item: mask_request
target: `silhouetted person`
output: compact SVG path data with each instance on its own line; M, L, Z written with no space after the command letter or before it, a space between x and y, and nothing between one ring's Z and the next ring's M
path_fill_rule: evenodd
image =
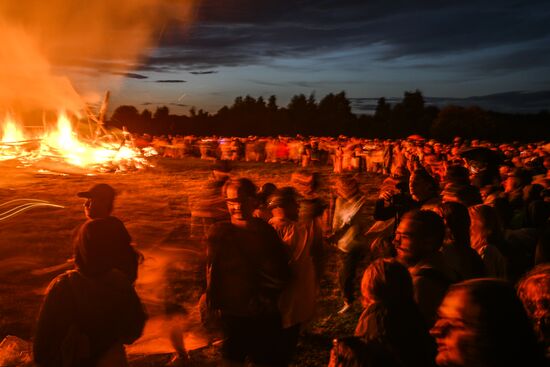
M395 260L391 259L379 259L371 263L364 273L361 285L362 301L365 308L359 320L354 334L368 341L379 341L391 351L403 367L415 366L422 367L434 366L435 351L435 343L429 334L427 326L415 302L411 276L406 268Z
M97 184L87 191L77 193L78 196L87 199L84 205L85 213L88 220L80 226L74 240L74 256L77 269L86 275L92 276L114 268L123 272L132 283L136 280L139 255L131 244L131 238L122 221L111 215L116 194L114 189L109 184Z
M504 255L508 253L507 244L504 239L503 233L497 213L494 208L484 204L480 204L469 208L469 212L471 220L470 232L471 244L472 248L478 252L484 262L485 272L486 276L490 277L506 279L508 274L509 260Z
M458 280L464 280L482 277L485 273L483 261L480 256L470 245L470 217L467 207L460 203L456 202L444 202L441 206L439 210L444 220L446 228L446 237L441 252L449 268L455 273Z
M87 198L84 211L89 219L79 228L75 241L75 258L76 270L69 271L59 276L51 282L41 308L34 343L34 359L39 366L72 366L76 367L109 366L127 366L123 344L133 343L141 334L147 317L133 286L137 273L138 254L130 244L130 237L123 224L117 218L110 216L113 206L115 191L107 184L97 184L88 191L79 193L78 196Z

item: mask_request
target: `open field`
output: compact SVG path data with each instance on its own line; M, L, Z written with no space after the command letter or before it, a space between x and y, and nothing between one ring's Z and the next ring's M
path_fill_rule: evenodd
M0 340L10 334L29 341L33 333L34 324L46 286L62 270L46 271L50 267L61 264L71 257L71 239L73 230L84 220L83 200L74 195L97 182L107 182L119 191L113 214L124 221L137 247L145 256L137 283L138 291L145 301L149 312L152 316L162 313L162 299L165 292L165 271L168 267L185 279L194 273L185 266L198 266L202 255L201 247L189 240L190 213L189 205L195 195L202 190L210 172L210 162L193 159L179 160L158 160L156 169L126 174L102 174L91 176L79 173L60 175L36 173L36 169L17 168L11 162L0 162L0 205L10 200L28 198L46 200L66 208L38 208L0 222ZM341 304L335 284L337 254L332 252L327 276L323 283L318 319L308 329L299 346L296 365L326 366L332 338L352 333L361 307L343 316L333 316ZM146 332L146 336L157 341L140 344L131 351L132 366L162 366L168 358L169 345L159 337L166 330L165 323L156 316ZM186 341L191 349L192 366L219 365L218 347L206 345L206 340L198 325L196 313L189 312L183 326L187 330ZM252 179L259 185L270 181L281 187L290 183L290 174L298 168L291 164L277 164L237 163L234 170L235 174ZM361 174L363 189L372 203L383 178L373 175ZM329 167L317 168L327 183L330 173ZM328 198L328 183L322 189Z

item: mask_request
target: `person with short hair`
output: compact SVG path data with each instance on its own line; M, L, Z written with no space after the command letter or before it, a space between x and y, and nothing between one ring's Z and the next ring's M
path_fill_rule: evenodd
M208 256L209 278L207 293L207 303L212 311L220 314L224 340L222 348L222 356L227 363L244 363L247 358L257 364L269 366L281 366L286 364L283 344L281 338L282 331L281 316L278 306L280 294L286 286L290 277L290 273L285 246L273 228L261 219L253 217L253 212L256 207L256 185L246 178L229 180L224 187L224 193L231 221L216 223L211 227L208 237Z
M408 268L413 280L415 299L428 326L434 325L437 309L449 285L454 282L455 278L442 257L440 250L443 244L445 229L443 219L431 210L415 210L405 213L395 233L394 244L397 254L397 260Z
M419 208L433 210L439 205L441 201L439 193L439 186L436 180L423 168L418 168L412 171L409 181L409 190L412 197L416 202Z

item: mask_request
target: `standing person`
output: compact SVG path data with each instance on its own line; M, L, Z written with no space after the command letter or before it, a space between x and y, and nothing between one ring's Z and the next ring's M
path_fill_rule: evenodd
M84 206L85 214L88 219L78 230L74 242L74 257L76 268L85 275L92 276L114 268L123 272L128 278L131 283L136 282L139 254L131 244L131 238L122 221L111 215L114 207L115 191L110 185L103 183L95 185L87 191L78 193L77 196L86 199Z
M467 207L460 203L456 202L444 202L439 209L446 226L446 236L443 247L441 251L442 255L450 269L455 273L457 279L464 280L483 277L485 273L484 263L479 254L470 246L470 225L471 225L469 213Z
M137 274L138 255L130 244L130 237L121 221L111 215L115 193L109 185L99 183L86 192L79 193L78 196L87 198L85 210L88 221L81 226L75 239L75 258L76 270L72 270L58 276L51 282L40 310L33 347L34 360L39 367L84 367L127 366L123 344L130 344L140 336L146 320L145 311L133 287Z
M497 213L494 208L484 204L480 204L469 208L469 212L471 220L470 232L471 244L472 248L478 252L482 259L484 264L486 276L496 278L506 279L508 275L509 259L504 256L508 249L508 245L504 238L503 232L498 217Z
M282 321L285 343L287 347L288 362L293 358L302 325L311 320L315 310L317 291L317 284L314 264L311 252L311 248L314 238L311 227L298 221L299 208L296 191L291 187L284 187L271 196L269 202L273 215L269 222L277 232L287 247L287 251L292 275L289 284L282 292L279 304L282 316Z
M219 312L223 331L225 338L222 348L222 355L227 365L241 365L248 358L254 363L271 366L285 365L285 359L281 337L282 332L281 317L278 307L279 297L287 283L290 275L285 247L272 227L261 219L252 217L256 204L256 186L248 179L242 178L237 180L230 180L224 187L226 201L230 215L230 222L218 223L212 226L207 240L208 247L209 281L207 301L211 310Z
M366 341L379 341L393 354L403 367L424 367L435 366L434 361L436 351L434 342L429 334L428 329L416 304L414 298L412 279L406 268L393 259L379 259L371 263L364 273L361 284L362 302L365 309L361 315L354 334Z
M443 219L431 210L415 210L405 213L395 233L394 245L397 253L397 260L408 268L413 280L414 297L427 324L430 328L435 320L438 307L449 285L455 280L452 272L445 262L440 252L444 240L445 230Z
M337 179L335 187L338 196L336 200L333 223L333 233L329 238L331 242L336 243L342 254L343 261L339 273L339 279L340 287L344 300L344 305L339 311L339 313L344 313L350 308L355 299L355 286L354 282L357 269L361 260L364 259L368 251L366 240L364 234L368 228L369 216L366 210L366 199L360 190L358 182L354 178L342 176Z
M311 253L315 267L317 284L323 276L326 259L324 239L324 235L328 220L328 216L327 203L319 196L319 189L321 184L320 177L318 173L301 170L291 175L291 181L299 196L299 222L308 228L308 231L313 237L311 248Z

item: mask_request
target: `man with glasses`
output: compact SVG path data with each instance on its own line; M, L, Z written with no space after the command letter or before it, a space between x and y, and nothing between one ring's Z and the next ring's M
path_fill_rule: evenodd
M439 251L443 243L445 232L445 226L442 218L434 212L429 210L415 210L405 213L395 233L394 244L397 254L397 260L408 268L412 278L416 302L425 318L427 325L431 327L435 321L437 309L441 302L449 285L455 280L449 268L443 259Z
M255 364L270 366L278 366L285 365L281 334L282 327L278 304L280 293L286 285L290 275L287 256L284 245L273 228L263 220L253 217L253 212L256 207L256 186L248 179L229 180L223 188L231 221L214 224L209 232L208 239L208 253L209 281L207 295L207 301L211 311L219 312L224 339L222 354L228 364L244 363L248 357Z

